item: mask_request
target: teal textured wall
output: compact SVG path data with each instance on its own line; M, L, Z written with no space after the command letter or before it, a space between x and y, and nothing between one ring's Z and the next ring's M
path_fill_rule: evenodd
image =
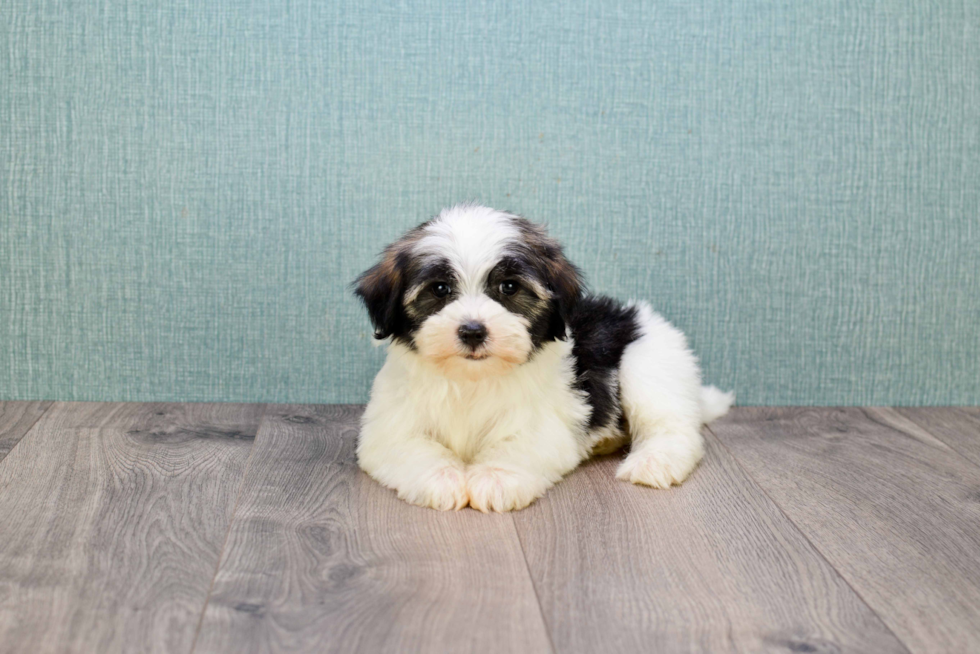
M778 2L750 1L460 3L440 0L413 3L236 1L115 3L9 0L0 4L0 398L362 402L383 356L346 285L400 232L454 201L474 199L548 223L599 292L648 299L691 336L710 381L737 391L742 404L978 404L980 395L980 3L972 0Z

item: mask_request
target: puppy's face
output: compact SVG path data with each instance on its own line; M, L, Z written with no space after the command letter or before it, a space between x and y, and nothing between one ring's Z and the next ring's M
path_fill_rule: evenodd
M381 261L358 278L355 293L363 299L374 325L376 338L394 338L437 366L445 376L473 379L502 374L527 361L535 350L550 341L565 338L565 318L581 292L579 272L566 260L559 245L545 234L544 229L516 216L480 206L464 205L448 209L386 248Z

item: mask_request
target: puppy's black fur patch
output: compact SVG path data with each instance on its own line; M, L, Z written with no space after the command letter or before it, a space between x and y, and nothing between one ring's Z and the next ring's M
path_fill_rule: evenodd
M627 307L610 298L602 296L587 296L581 298L568 318L569 328L574 339L573 354L575 361L576 387L586 392L592 411L588 427L594 429L603 427L621 419L621 410L617 375L624 349L641 335L637 307Z
M543 226L533 223L522 217L514 217L513 222L522 235L521 243L512 245L510 249L514 257L523 261L535 271L537 278L541 280L552 294L552 312L542 336L542 342L554 340L564 340L568 319L582 295L582 277L579 269L566 258L559 242L548 235Z
M565 324L561 318L557 299L553 297L541 297L535 289L550 291L540 273L533 265L517 254L505 257L491 270L486 283L486 294L512 313L523 316L529 323L529 332L534 348L538 348L545 342L565 338ZM511 295L504 294L500 287L503 282L515 282L518 290Z
M416 288L421 287L414 297L411 302L406 303L405 307L409 320L410 333L400 333L395 336L404 340L410 340L426 318L437 313L448 304L457 298L457 283L456 274L449 262L444 259L436 259L417 266L411 266L406 270L407 288ZM441 298L434 293L434 286L439 283L445 283L449 288L451 293Z

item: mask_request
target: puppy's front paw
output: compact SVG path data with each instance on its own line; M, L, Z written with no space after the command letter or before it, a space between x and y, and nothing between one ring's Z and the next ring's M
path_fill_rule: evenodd
M461 469L451 466L446 466L435 469L430 473L421 477L418 481L410 486L398 488L398 497L413 504L444 511L453 510L458 510L466 506L468 502L465 473Z
M616 475L618 479L658 488L668 488L674 484L680 484L689 476L703 456L703 445L699 434L697 438L681 437L668 438L660 437L654 440L641 444L639 448L629 454L620 466Z
M546 479L536 477L526 472L507 469L489 464L477 464L470 467L467 474L467 487L470 505L474 508L484 512L496 511L501 512L524 508L544 493L550 485Z

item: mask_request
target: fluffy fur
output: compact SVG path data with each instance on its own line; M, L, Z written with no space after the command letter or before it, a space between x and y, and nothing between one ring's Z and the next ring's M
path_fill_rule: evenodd
M630 451L617 472L617 478L662 489L683 482L704 455L700 426L726 413L734 396L701 384L699 365L682 334L643 302L620 304L609 298L584 296L579 272L541 227L515 215L476 205L457 205L416 228L385 250L380 262L357 279L355 292L365 303L379 339L389 340L387 361L376 377L363 421L357 453L359 464L368 474L409 502L446 511L471 506L482 511L515 511L533 502L589 455L614 451L630 442Z

